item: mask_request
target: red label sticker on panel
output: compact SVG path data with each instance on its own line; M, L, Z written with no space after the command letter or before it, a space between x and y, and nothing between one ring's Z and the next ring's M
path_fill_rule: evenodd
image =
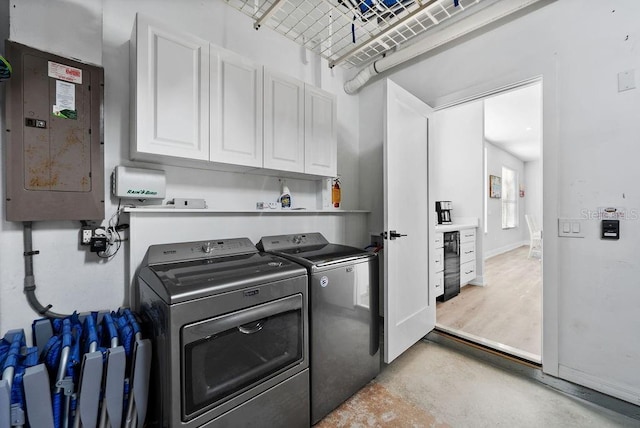
M82 84L82 71L81 69L50 61L48 63L48 76L57 79L77 84Z

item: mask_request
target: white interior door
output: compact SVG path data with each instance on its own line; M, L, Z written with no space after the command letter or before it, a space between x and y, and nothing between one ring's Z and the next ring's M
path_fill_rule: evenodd
M429 288L429 258L428 159L429 120L433 109L387 78L386 85L386 98L384 154L384 228L387 238L384 243L384 320L384 359L388 364L435 327L435 294ZM407 236L393 238L391 231Z

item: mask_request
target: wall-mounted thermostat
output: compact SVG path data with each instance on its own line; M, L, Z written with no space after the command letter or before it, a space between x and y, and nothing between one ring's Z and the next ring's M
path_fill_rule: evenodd
M601 239L609 239L618 240L620 236L619 224L619 220L602 220L602 224Z

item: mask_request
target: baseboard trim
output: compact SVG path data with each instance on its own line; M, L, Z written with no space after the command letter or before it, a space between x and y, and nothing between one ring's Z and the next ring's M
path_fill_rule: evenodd
M632 403L572 382L549 375L543 372L541 366L514 356L454 336L445 332L434 330L422 339L424 340L442 345L521 376L532 379L561 392L603 407L640 421L640 407Z
M621 385L612 383L581 371L559 364L559 376L569 381L591 388L597 388L604 393L620 399L624 400L640 406L640 396L637 391L631 390Z
M470 285L483 286L485 286L484 277L482 274L481 276L477 276L476 278L469 282Z
M492 257L511 251L518 248L522 246L528 246L530 241L521 241L523 242L518 242L511 244L495 249L484 252L484 258L485 260Z

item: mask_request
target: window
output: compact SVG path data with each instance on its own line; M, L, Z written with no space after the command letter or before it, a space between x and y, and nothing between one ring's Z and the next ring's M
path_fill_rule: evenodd
M516 228L518 225L518 202L517 198L518 194L518 179L516 171L502 166L502 229Z

